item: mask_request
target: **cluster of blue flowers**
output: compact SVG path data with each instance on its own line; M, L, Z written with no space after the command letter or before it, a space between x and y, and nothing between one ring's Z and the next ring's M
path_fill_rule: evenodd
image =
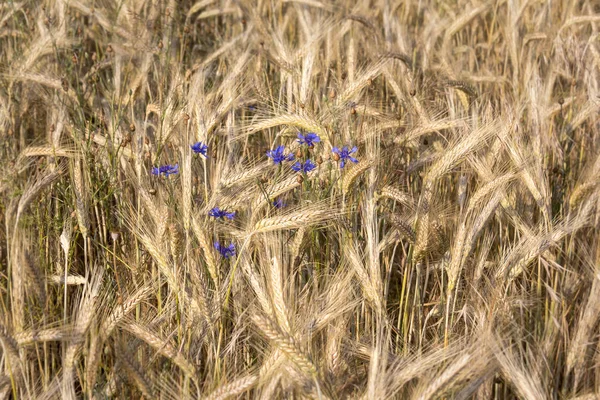
M179 173L179 169L178 164L174 165L166 165L157 167L153 167L151 172L153 176L154 175L160 176L161 175L167 177L170 175ZM202 142L198 142L190 146L193 151L198 154L202 154L203 156L207 157L208 146Z
M298 142L301 144L305 144L309 147L314 147L314 143L318 143L320 142L320 138L317 134L313 133L308 133L305 135L300 134L302 133L298 133L297 138L298 136Z
M357 152L357 147L344 146L340 149L334 146L332 149L334 161L340 161L340 168L343 169L347 162L359 163L357 159L351 155ZM280 165L286 161L295 161L295 156L291 153L285 154L285 146L281 145L276 148L266 152L266 156L272 159L274 164ZM310 149L314 148L315 144L321 141L320 137L315 133L310 132L306 134L298 133L297 138L297 142L301 145L305 145ZM309 159L303 161L298 160L290 167L293 171L305 174L317 168L314 162ZM151 173L154 175L167 177L171 175L179 173L179 167L177 163L174 165L166 165L158 167L153 167ZM215 206L208 213L209 216L219 220L227 219L232 220L235 218L236 212L230 212ZM228 258L236 255L235 245L232 243L227 246L221 245L218 241L214 243L215 249L220 253L223 258ZM197 154L200 154L207 158L208 146L200 141L190 146L192 151ZM279 209L286 206L281 198L272 201L272 206Z
M316 168L316 165L309 159L303 163L299 161L297 162L291 167L293 171L307 173L311 171Z
M176 165L166 165L158 167L153 167L151 173L154 175L165 175L163 176L167 177L170 175L179 173L179 169L178 164L174 164Z
M351 149L349 151L348 146L344 146L341 150L337 147L332 147L332 152L338 156L340 161L340 168L344 168L345 164L347 161L351 161L354 163L358 163L358 160L350 155L356 152L357 152L357 147L355 146Z
M207 154L208 146L205 144L201 142L198 142L190 146L192 150L193 151L198 154L202 154L203 156L208 157Z
M286 206L286 204L284 204L283 199L279 198L277 199L275 199L272 204L275 208L280 209Z
M236 212L227 212L226 210L222 210L218 207L214 207L209 211L208 215L217 219L221 219L226 218L230 220L233 220L235 216Z
M294 155L290 153L291 154L284 154L285 147L283 145L279 145L275 150L270 150L266 152L267 157L271 158L275 164L280 164L284 161L293 161L294 159Z
M235 245L232 243L228 246L221 245L219 242L215 242L214 245L215 249L225 258L228 258L236 255Z

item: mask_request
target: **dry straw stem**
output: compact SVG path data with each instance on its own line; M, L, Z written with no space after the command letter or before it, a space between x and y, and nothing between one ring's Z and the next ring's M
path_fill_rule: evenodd
M40 192L45 188L57 181L62 176L66 169L66 165L62 163L53 171L45 170L34 179L27 187L24 191L19 201L14 222L14 229L16 230L18 224L21 216L26 209Z
M89 7L81 2L75 0L68 3L69 6L74 8L96 20L98 24L108 32L114 33L127 40L128 43L139 44L135 36L122 27L117 25L108 18L103 10L94 6Z
M481 147L498 131L502 129L506 129L502 124L502 120L498 119L479 128L465 135L446 151L442 157L434 163L428 171L425 177L417 211L416 224L416 233L415 250L413 256L413 260L418 260L424 256L428 248L431 246L429 234L429 224L431 204L433 198L435 182L447 173L471 153Z
M470 365L475 359L474 355L467 352L457 358L440 373L421 387L421 389L416 393L414 399L423 400L434 398L437 393L443 390L444 387L450 385L457 374L458 374L464 369L469 368L473 368L473 365Z
M33 287L40 304L46 305L47 296L45 284L45 280L43 276L39 266L34 265L34 261L28 251L25 251L22 260L24 269L29 277L31 278L31 284Z
M460 272L475 246L479 234L490 217L502 199L507 184L516 178L516 174L509 173L498 177L480 187L472 196L454 239L454 245L452 249L452 256L451 261L447 268L448 274L448 293L454 290L456 282Z
M293 242L292 242L290 250L291 260L295 263L299 256L300 256L300 252L307 235L306 236L307 231L305 227L301 227L296 231Z
M490 138L495 135L500 135L498 131L507 130L507 125L505 120L500 118L488 123L482 124L482 126L470 132L466 132L461 135L462 138L446 150L444 154L439 160L434 163L427 173L424 184L425 188L429 186L428 183L432 183L436 181L465 159L467 155L476 151L485 145Z
M154 289L152 285L147 285L140 288L132 294L121 304L117 304L114 308L102 322L97 333L91 335L87 365L86 382L89 388L94 387L96 380L97 371L100 361L100 353L106 340L111 336L113 331L121 321L143 301L149 296Z
M151 379L144 373L145 369L140 366L133 355L127 351L124 345L120 345L115 354L119 362L118 366L122 367L125 371L127 378L132 381L144 396L149 399L155 398L154 393L155 393Z
M366 298L373 306L376 311L380 312L383 306L382 297L383 292L381 287L377 287L381 280L372 277L364 261L364 257L361 256L355 244L351 243L348 243L344 250L344 256L354 271L361 285L364 294Z
M82 165L80 160L76 160L72 167L73 171L73 183L76 199L76 208L75 208L79 229L84 237L84 240L87 239L90 225L87 209L87 192L85 188L84 180L82 170Z
M167 252L161 244L161 240L154 237L143 225L141 221L136 224L133 223L136 217L125 216L125 220L144 247L152 257L158 267L159 271L164 275L172 291L190 304L193 310L201 315L201 308L196 299L191 296L188 289L176 271L174 271L166 256Z
M23 369L22 363L19 354L19 349L18 344L15 340L9 333L7 329L4 325L0 324L0 343L2 346L3 352L6 356L7 367L9 375L13 379L21 380L25 376L21 376Z
M66 349L63 356L63 373L61 385L61 389L63 397L74 397L75 391L75 373L74 375L76 361L80 355L88 329L92 321L93 317L97 315L99 293L103 284L105 273L103 268L97 266L90 280L84 287L75 315L71 340L66 343Z
M241 377L227 384L221 386L211 393L209 396L205 397L206 400L224 400L236 396L238 396L247 391L251 389L256 383L258 379L255 375L250 375Z
M194 216L192 219L192 229L197 239L202 250L202 253L205 259L208 271L212 278L213 282L218 282L219 276L218 264L213 254L213 248L209 239L208 235L202 228L197 218Z
M359 398L544 398L554 391L562 398L599 392L600 376L595 329L599 310L596 272L599 217L598 69L600 62L595 4L592 0L540 2L480 1L465 12L465 2L437 2L421 8L382 0L377 8L366 2L307 0L271 2L197 0L160 2L60 0L38 7L32 1L0 5L0 108L0 278L7 300L2 320L0 397L53 399L58 397L259 398ZM276 167L264 152L278 145L324 163L300 180L287 163ZM361 162L340 170L331 153L331 145L361 147ZM310 150L296 143L297 130L316 132L323 141ZM233 221L211 219L205 214L214 206L238 212ZM168 178L152 176L151 167L179 163L179 173ZM109 260L95 300L89 278ZM236 245L236 257L223 258L213 242ZM208 159L194 154L189 147L196 140L209 145ZM288 207L277 210L270 202L283 195ZM253 322L252 313L259 313L261 332ZM500 340L507 327L513 327L509 339ZM393 214L381 219L377 207Z
M317 310L311 315L307 324L312 333L315 334L327 328L338 320L342 325L347 321L342 317L350 313L361 303L361 299L356 298L352 282L354 278L353 274L348 274L344 271L339 271L331 280L319 298L321 301Z
M192 160L191 155L187 148L180 153L181 160L180 168L181 172L182 192L183 214L184 228L185 232L189 232L191 216L192 216L192 179L193 175L192 168Z
M512 251L509 252L505 260L501 265L496 275L497 277L501 277L507 274L509 279L507 283L511 282L522 273L523 273L528 265L537 257L542 255L545 251L554 246L567 236L573 234L580 229L589 226L592 212L597 199L596 197L586 201L581 207L575 216L568 214L563 221L552 228L548 234L544 229L539 233L529 236L525 236Z
M253 234L271 232L281 230L296 229L306 227L317 224L322 223L337 217L340 213L335 209L333 209L324 203L318 203L299 210L290 212L279 216L264 218L256 223L252 231Z
M157 237L158 235L162 236L162 232L166 229L166 225L168 214L167 208L163 205L157 204L158 202L150 195L146 189L142 187L138 187L137 193L141 201L142 205L146 209L147 213L151 218L154 224L157 228Z
M64 89L61 79L54 77L49 77L44 75L26 72L22 72L15 75L9 75L4 77L10 80L17 81L24 81L24 83L29 82L35 83L49 89L53 89L62 93L68 97L70 103L78 103L77 95L73 88L69 87L67 91L62 90Z
M67 275L66 280L64 275L52 275L48 277L48 282L50 283L64 285L64 284L69 285L83 285L87 283L87 281L85 277L79 275L75 275L71 274L72 275Z
M269 285L271 293L271 299L277 320L284 333L291 334L292 330L290 324L286 304L283 293L282 271L281 266L277 257L273 257L271 260L269 272Z
M329 134L327 131L317 120L306 115L292 114L283 114L270 118L253 122L251 126L247 130L236 136L235 140L240 140L250 135L272 128L283 125L293 126L294 127L318 134L325 143L329 143Z
M526 399L544 399L548 398L548 393L544 389L549 387L547 382L543 382L540 370L542 357L537 357L533 354L515 354L513 348L505 341L490 339L488 344L491 348L499 364L503 374L511 385L515 387L519 395Z
M444 39L443 37L444 45L441 47L447 51L453 46L450 46L449 42L453 36L469 23L473 19L479 15L487 11L491 6L491 4L487 3L473 9L467 12L462 14L459 18L455 19L451 25L444 30Z
M290 361L292 361L299 371L303 373L308 378L312 379L317 377L317 369L307 356L300 350L292 337L282 333L274 323L266 317L255 314L251 317L253 322L260 330L272 343L276 348L283 352Z
M149 345L160 354L169 359L186 373L189 378L196 379L196 370L193 364L186 359L183 354L177 351L169 341L160 337L149 329L136 322L129 321L129 322L121 324L123 328Z
M79 155L75 149L73 149L62 147L54 147L49 145L47 146L35 146L29 147L25 149L21 152L17 161L19 164L23 163L26 158L47 156L52 157L77 158Z
M265 192L270 196L267 199L262 192L258 194L252 204L252 208L253 212L258 214L259 209L270 203L270 199L276 198L302 185L295 174L288 177L265 188ZM329 173L328 168L330 164L330 161L324 163L318 168L313 170L306 174L306 180L310 180L318 176L324 176ZM338 200L335 198L334 202Z
M272 185L265 190L270 196L271 198L275 198L300 186L301 184L295 175L292 176ZM253 203L252 208L255 212L262 207L269 203L269 199L267 199L261 195L255 199ZM309 178L313 176L317 175L317 170L313 170L307 174Z
M199 298L198 305L200 307L204 321L207 327L211 327L214 326L214 321L219 319L221 309L217 302L210 296L209 287L205 278L205 274L199 271L200 266L190 266L190 277L192 281L193 293Z
M32 330L14 335L14 339L19 346L21 347L38 343L57 341L68 341L73 339L73 327L68 325L55 328L51 328L40 330Z
M414 146L413 142L422 136L430 133L465 127L465 121L458 119L439 119L441 120L425 121L395 137L393 143L405 145Z
M125 161L132 161L137 162L137 155L128 147L120 147L120 144L111 142L110 138L107 138L98 133L93 133L95 134L91 135L93 141L97 144L102 148L110 149L112 153L116 152L118 148L118 153L120 157L126 159ZM115 133L115 137L123 137L123 134L119 128L117 128Z
M343 87L340 94L336 99L336 107L344 106L356 96L360 90L361 90L366 86L381 73L384 67L388 63L388 59L380 58L358 73L357 78L348 82L348 84Z
M245 166L240 168L240 172L230 173L222 179L221 178L220 185L224 188L228 188L234 186L243 184L256 179L260 176L263 175L269 166L269 162L263 162L253 167Z
M600 274L597 270L594 275L591 289L580 317L577 323L573 339L567 354L566 367L568 372L574 371L574 379L573 388L577 388L581 378L585 370L584 367L588 361L586 357L586 351L591 340L591 333L598 320L600 313Z
M597 178L600 174L600 155L598 155L595 161L588 170L584 177L585 177L574 189L569 200L569 206L572 211L579 204L586 194L588 195L596 189L600 183L600 179Z
M385 198L389 198L409 208L410 209L414 208L414 204L413 200L408 193L401 191L401 190L389 185L386 185L379 191L378 196L379 199Z
M350 189L359 176L370 167L374 164L372 160L362 160L357 164L353 165L344 175L342 181L342 193L346 196Z
M543 167L541 166L542 158L542 154L534 154L531 163L527 162L523 152L524 147L519 142L519 138L513 136L513 138L500 134L498 136L505 146L516 168L523 168L520 176L539 207L545 219L545 224L550 225L550 212L549 193L551 193L544 178L542 173Z

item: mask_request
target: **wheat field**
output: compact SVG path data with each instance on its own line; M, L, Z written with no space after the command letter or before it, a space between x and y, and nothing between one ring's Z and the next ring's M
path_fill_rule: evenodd
M600 389L600 2L587 0L3 0L0 13L0 399L597 399Z

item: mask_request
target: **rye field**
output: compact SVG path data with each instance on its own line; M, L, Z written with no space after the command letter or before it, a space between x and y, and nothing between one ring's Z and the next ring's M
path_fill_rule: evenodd
M600 396L600 2L583 0L4 0L0 7L0 399L538 399L593 400Z

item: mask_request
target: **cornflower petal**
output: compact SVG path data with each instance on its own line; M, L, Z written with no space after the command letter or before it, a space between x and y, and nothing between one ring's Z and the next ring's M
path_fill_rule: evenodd
M218 242L214 242L214 246L216 250L220 253L223 258L228 258L234 256L235 256L236 252L235 250L235 246L232 242L229 246L226 247L222 245Z
M305 144L310 147L310 146L314 146L314 143L316 143L320 142L320 138L317 134L310 132L305 135L298 133L297 138L298 136L298 142L301 144Z
M358 163L359 162L356 158L351 156L350 154L352 154L358 151L358 147L354 146L350 149L349 150L348 146L343 146L341 150L339 148L335 147L332 149L332 153L333 152L339 156L340 166L340 168L344 168L347 162L350 161L354 163Z
M172 174L176 174L179 173L179 169L178 164L174 164L176 165L166 165L158 167L153 167L151 173L151 174L156 175L161 175L161 174L167 177Z
M308 173L309 172L316 168L316 166L310 159L306 161L303 167L304 172Z
M223 210L218 207L215 207L210 210L209 209L208 215L215 218L219 219L226 218L230 220L234 219L236 212L228 212L225 210Z
M279 164L283 162L284 161L291 161L295 158L293 154L284 155L285 146L281 145L276 148L277 149L267 151L266 153L267 157L271 158L275 164Z
M208 146L205 144L201 142L198 142L190 146L192 150L196 153L204 155L206 158L207 154Z

